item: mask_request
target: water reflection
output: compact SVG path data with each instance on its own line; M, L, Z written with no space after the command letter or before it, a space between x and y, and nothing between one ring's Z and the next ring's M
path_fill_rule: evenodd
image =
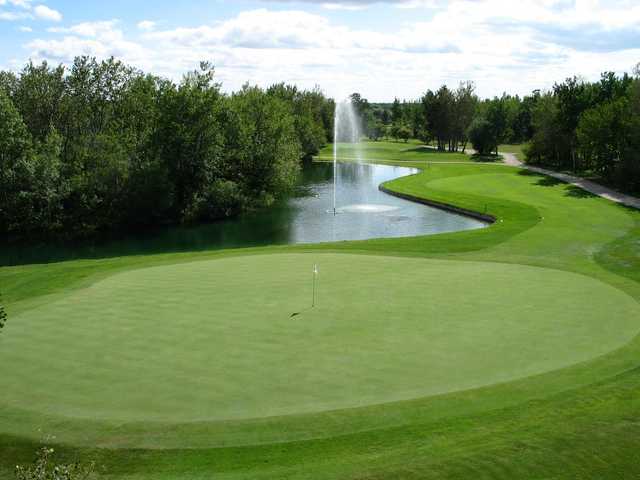
M418 170L402 167L348 163L338 164L338 186L336 194L339 214L335 216L326 212L332 208L333 185L333 165L328 163L314 163L305 166L300 178L300 195L281 202L266 210L246 214L234 219L193 227L172 227L89 244L52 245L25 247L2 247L0 258L1 265L57 261L78 258L95 258L139 254L205 250L236 247L261 246L275 244L312 243L343 240L359 240L373 238L411 236L480 228L486 225L482 222L390 196L378 190L378 185L384 181L418 172Z

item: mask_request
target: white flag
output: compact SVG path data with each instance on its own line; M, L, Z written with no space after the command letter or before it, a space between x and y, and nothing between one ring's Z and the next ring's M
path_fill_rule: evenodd
M318 269L317 264L314 264L313 272L315 276L316 275L318 274Z

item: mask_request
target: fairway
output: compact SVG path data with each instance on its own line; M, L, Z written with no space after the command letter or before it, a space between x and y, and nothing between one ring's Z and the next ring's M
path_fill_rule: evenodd
M640 310L636 301L617 289L586 276L550 269L508 264L319 253L244 256L139 269L117 274L17 316L0 352L0 365L15 365L0 378L4 406L20 407L55 416L130 421L181 422L251 418L321 411L408 399L503 382L556 369L606 353L628 342L637 333ZM312 264L320 265L317 307L311 310Z

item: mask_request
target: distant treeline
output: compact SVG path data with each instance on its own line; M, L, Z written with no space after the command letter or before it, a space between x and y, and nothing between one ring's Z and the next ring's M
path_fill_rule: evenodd
M376 140L385 136L405 141L414 138L434 143L438 149L451 151L464 150L469 142L481 154L497 153L499 143L527 143L525 150L527 162L562 170L572 170L599 177L614 185L627 190L640 192L640 71L637 67L633 75L626 74L619 76L609 72L603 73L599 82L587 82L574 77L556 85L548 92L535 91L524 97L505 95L491 99L480 100L474 92L474 86L471 82L462 83L455 91L443 86L435 92L429 91L417 101L401 102L397 99L391 104L372 104L358 94L353 94L352 99L363 117L363 128L369 138Z
M5 240L52 238L72 239L93 236L104 231L129 230L164 224L213 220L234 215L244 210L267 205L288 192L295 183L301 160L314 154L327 142L332 140L334 102L317 90L303 91L281 83L266 90L248 86L230 95L223 94L214 79L212 66L204 62L199 70L188 73L179 84L156 76L146 74L113 59L102 61L78 56L71 67L28 64L19 75L0 71L0 236Z

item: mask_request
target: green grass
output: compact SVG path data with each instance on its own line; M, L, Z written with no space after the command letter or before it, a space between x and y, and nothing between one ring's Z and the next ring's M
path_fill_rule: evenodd
M111 478L462 478L634 478L640 475L640 395L640 317L637 312L640 295L640 213L528 172L503 165L433 163L420 174L389 182L388 188L496 215L497 223L486 229L432 236L330 244L127 257L1 268L0 280L11 318L0 340L2 407L0 416L0 475L9 476L15 463L30 461L39 438L52 433L61 459L97 460ZM293 317L309 300L310 264L321 264L319 309ZM387 162L409 164L400 153L380 153Z
M15 325L0 351L0 364L26 366L0 377L0 385L10 406L28 405L30 410L54 416L172 423L242 419L325 411L409 399L498 383L556 369L606 353L627 343L638 331L639 304L619 290L585 276L528 266L321 253L317 254L287 254L238 257L134 270L113 276L15 317ZM308 279L311 262L317 262L322 270L318 306L310 310L311 285ZM506 290L512 290L509 303L503 299ZM606 325L601 323L609 314L613 320ZM295 386L287 386L289 379L296 379Z
M438 152L435 148L425 145L415 139L408 142L398 141L364 141L358 144L341 143L338 147L338 156L341 161L349 161L363 159L370 162L385 161L391 158L396 162L469 162L473 160L468 155L461 153ZM333 145L328 145L321 150L317 156L317 160L333 160Z

